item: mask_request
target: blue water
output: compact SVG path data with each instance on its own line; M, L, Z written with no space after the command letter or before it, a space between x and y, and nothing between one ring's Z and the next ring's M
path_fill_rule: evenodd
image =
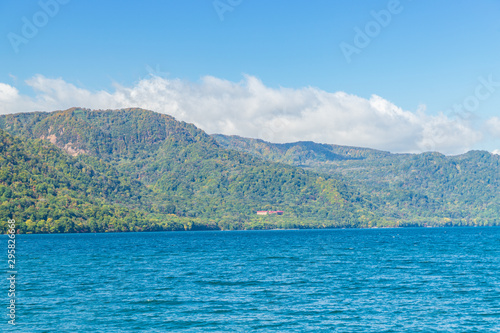
M500 228L418 228L410 229L333 230L206 232L38 235L17 235L17 332L126 332L131 331L172 332L304 332L308 331L373 332L500 332ZM5 318L0 324L0 331L9 331L5 309ZM7 306L7 282L2 303ZM0 244L7 249L6 237L2 236Z

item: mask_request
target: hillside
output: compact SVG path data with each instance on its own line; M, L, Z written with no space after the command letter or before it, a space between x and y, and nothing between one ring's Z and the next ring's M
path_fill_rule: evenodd
M5 231L5 222L9 219L14 218L20 231L33 233L127 231L184 230L186 225L192 225L198 222L164 214L166 209L153 192L140 183L125 176L111 166L88 157L74 158L52 144L41 140L21 139L12 136L0 129L0 212L1 228Z
M2 229L9 218L16 218L21 232L81 232L167 230L293 228L473 225L500 225L500 157L486 152L473 151L460 156L446 156L436 153L412 154L396 154L370 149L304 142L279 144L233 136L209 135L191 124L178 121L170 116L140 109L98 110L74 108L64 111L26 113L0 116L0 188ZM286 212L281 216L256 216L256 210L280 210Z
M271 143L258 139L246 138L238 136L228 136L219 134L215 134L211 136L222 146L228 148L246 152L268 160L290 164L307 166L312 163L314 165L321 163L337 161L374 159L386 157L392 155L388 152L365 148L344 146L314 143L310 141L304 141L300 142L279 144Z
M457 156L447 156L437 153L407 154L395 154L369 149L302 142L283 144L274 144L260 140L231 136L216 135L212 136L224 147L244 151L263 159L286 163L317 172L329 174L357 188L362 196L373 203L373 212L380 216L416 222L420 224L439 221L451 224L482 225L500 224L500 156L481 151L473 151Z
M141 216L128 218L121 230L136 230L128 227L133 219L146 221L150 226L161 230L203 228L232 229L282 227L359 227L386 221L370 211L371 203L360 196L354 188L331 176L319 174L286 164L264 161L249 154L223 148L211 137L191 124L180 122L169 116L139 109L113 110L92 110L75 108L51 113L40 112L0 116L0 127L18 138L3 134L17 143L6 144L10 148L24 150L34 177L44 178L46 173L33 167L49 162L31 158L35 155L49 156L47 152L31 152L32 145L42 145L58 153L47 158L56 166L63 160L79 165L82 173L95 172L86 178L78 173L66 180L66 188L75 190L69 194L77 200L74 211L80 214L68 216L69 220L79 219L82 226L88 225L92 214L83 214L81 205L88 204L98 208L105 204ZM94 184L96 179L105 178L114 175L117 185L104 194L100 190L103 184ZM256 217L256 210L284 210L284 216ZM23 209L7 210L3 215L16 217L23 223L28 220ZM57 191L50 198L56 201L50 211L64 211L67 206L57 203L63 192ZM2 199L2 205L16 205L17 200L24 200L29 193L21 192L15 199L9 198ZM25 227L25 231L38 232L70 231L73 229L41 229ZM33 214L31 222L47 221L47 217ZM39 211L39 205L34 200L41 201L34 195L32 204L34 211ZM98 231L108 230L104 222ZM1 182L5 187L12 187L10 182ZM29 182L25 177L21 182L27 186ZM66 172L64 167L53 172ZM121 215L115 213L114 218L120 219ZM17 160L13 160L7 163L16 164ZM78 231L89 231L81 227Z

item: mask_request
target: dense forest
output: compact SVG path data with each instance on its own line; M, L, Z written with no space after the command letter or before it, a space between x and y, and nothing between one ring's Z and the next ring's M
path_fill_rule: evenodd
M98 110L74 108L65 111L24 113L0 116L0 228L5 232L7 219L15 219L20 233L31 233L235 229L372 227L394 226L499 225L500 200L499 157L485 152L476 152L450 157L435 153L417 154L393 154L369 149L318 144L307 142L279 145L258 140L218 135L210 136L193 125L175 120L170 116L140 109ZM282 210L284 215L256 215L257 210Z
M418 154L397 154L365 148L351 147L303 142L280 144L275 144L255 139L251 139L235 136L213 135L220 145L227 148L246 152L263 159L299 166L307 170L328 174L356 188L362 197L373 203L372 210L376 215L394 219L412 221L418 225L472 225L476 226L500 224L500 156L483 151L471 151L465 154L456 156L448 156L435 152L429 152Z
M221 229L328 227L366 226L375 218L369 209L369 203L364 201L354 189L327 175L321 175L289 165L264 161L249 154L223 148L211 137L191 124L176 121L171 117L145 110L135 109L108 111L94 111L74 108L66 111L9 115L0 117L0 125L5 143L2 153L1 167L10 178L0 181L5 188L24 187L10 198L2 197L0 217L17 219L22 232L65 232L146 230ZM256 216L256 210L284 210L285 216ZM38 191L35 182L39 189L47 187L50 191ZM103 208L107 214L99 213Z
M160 204L157 195L140 183L132 180L110 167L90 158L77 158L70 156L52 144L41 140L21 140L0 130L0 222L4 231L6 219L15 219L19 231L23 233L97 232L108 231L134 231L179 230L196 227L201 228L215 228L215 225L202 224L196 219L181 218L171 214L163 214L165 207Z

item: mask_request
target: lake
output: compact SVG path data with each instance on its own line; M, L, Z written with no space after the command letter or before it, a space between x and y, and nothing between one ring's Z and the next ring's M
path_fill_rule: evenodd
M30 235L18 235L16 239L17 291L16 332L116 332L139 331L162 332L304 332L308 331L369 332L500 332L500 228L430 228L240 231ZM0 331L10 331L6 316L0 325ZM5 279L4 309L6 315L8 283ZM7 237L3 235L0 242L7 252Z

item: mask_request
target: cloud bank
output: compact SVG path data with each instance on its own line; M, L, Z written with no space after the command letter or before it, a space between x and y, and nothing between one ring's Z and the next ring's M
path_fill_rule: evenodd
M496 138L500 138L500 118L498 117L491 117L486 123L486 125L490 134L494 137Z
M312 87L298 89L266 87L257 77L246 76L238 83L210 76L204 77L198 82L193 82L154 76L141 80L131 87L116 85L113 92L88 90L80 88L59 78L54 80L38 74L25 82L34 92L33 96L21 95L17 88L0 82L0 114L33 111L53 111L77 106L95 109L108 109L138 107L172 115L180 120L193 123L207 132L258 138L273 142L311 141L336 144L376 148L393 152L411 152L438 151L448 154L463 153L483 139L483 135L466 122L443 115L428 115L423 107L415 111L404 110L380 96L374 95L367 99L341 92L328 92ZM495 117L486 122L490 132L500 134L500 119Z

